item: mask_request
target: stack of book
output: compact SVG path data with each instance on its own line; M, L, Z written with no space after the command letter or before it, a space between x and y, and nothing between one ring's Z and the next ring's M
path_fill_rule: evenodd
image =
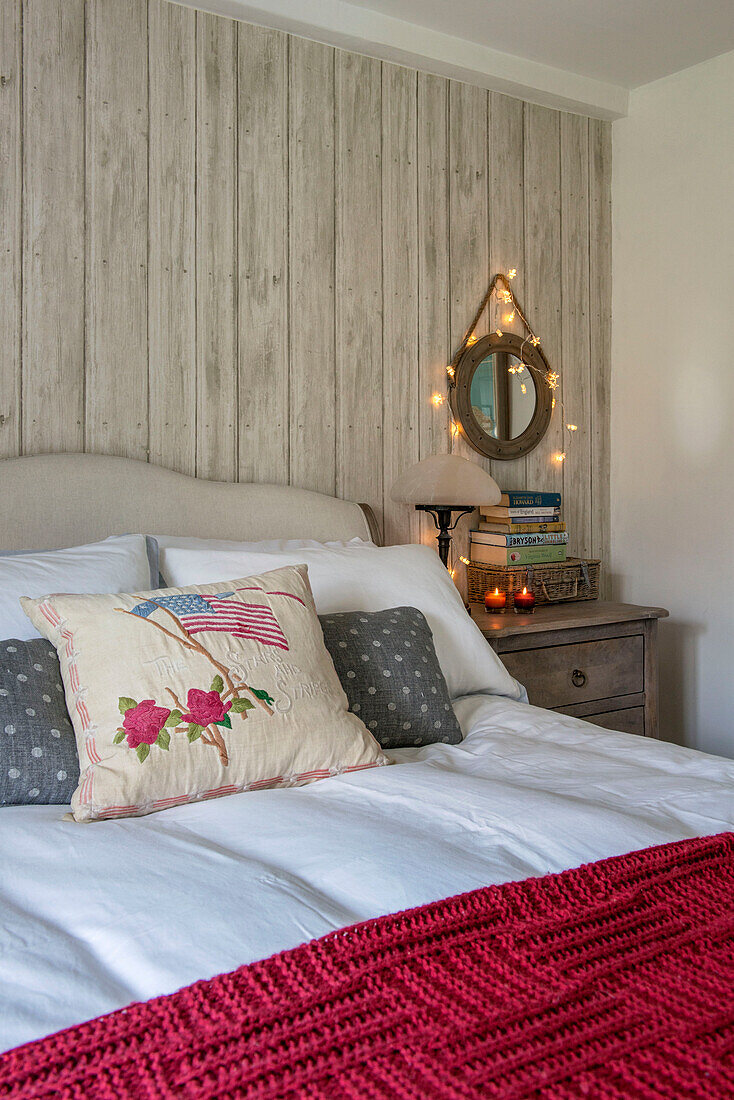
M545 564L566 561L568 536L565 523L561 519L561 494L553 492L519 491L503 492L499 506L481 508L479 530L471 532L471 558L474 562L501 567Z

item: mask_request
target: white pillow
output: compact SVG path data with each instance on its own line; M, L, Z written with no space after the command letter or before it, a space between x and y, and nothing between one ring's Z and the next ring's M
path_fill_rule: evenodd
M21 596L36 598L52 593L105 594L150 589L152 572L157 573L157 565L149 557L149 545L155 541L138 534L111 537L101 542L63 549L0 555L0 637L24 640L41 637L23 611L19 602Z
M377 611L396 606L414 606L424 614L433 633L437 655L452 698L479 692L494 694L521 700L527 699L524 688L510 676L466 611L461 598L448 572L433 549L421 545L377 546L322 546L266 552L244 550L196 550L161 547L161 571L168 585L181 586L224 580L230 577L264 572L282 565L306 564L318 614L355 610Z
M161 549L183 549L207 551L226 551L267 552L305 548L319 548L324 547L349 548L375 546L373 542L356 537L348 541L334 541L322 543L315 540L281 539L266 540L250 542L161 535L156 535L155 539Z

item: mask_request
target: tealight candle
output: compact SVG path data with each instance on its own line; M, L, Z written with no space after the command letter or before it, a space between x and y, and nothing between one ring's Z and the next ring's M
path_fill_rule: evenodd
M507 598L505 593L499 593L499 590L496 588L494 593L487 591L484 598L485 606L485 611L492 613L500 613L505 611Z
M525 586L522 593L516 593L514 597L514 612L521 614L526 614L533 613L535 608L535 597L531 590L529 593Z

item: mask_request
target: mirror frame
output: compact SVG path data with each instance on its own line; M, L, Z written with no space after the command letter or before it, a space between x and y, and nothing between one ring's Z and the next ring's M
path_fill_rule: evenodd
M486 457L502 460L516 459L529 453L540 443L549 426L552 409L552 390L542 379L551 370L542 350L516 334L505 333L501 336L493 333L479 339L464 350L456 365L453 383L449 391L449 401L452 414L461 434L474 450ZM511 440L499 440L483 431L477 422L472 411L470 396L473 376L480 363L490 354L499 351L510 353L523 362L531 374L536 393L536 405L532 419L521 435Z

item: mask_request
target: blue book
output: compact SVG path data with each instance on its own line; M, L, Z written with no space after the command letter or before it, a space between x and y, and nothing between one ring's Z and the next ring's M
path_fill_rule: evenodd
M501 506L514 508L527 507L542 507L550 509L561 508L561 494L556 492L516 491L503 491L501 499Z

